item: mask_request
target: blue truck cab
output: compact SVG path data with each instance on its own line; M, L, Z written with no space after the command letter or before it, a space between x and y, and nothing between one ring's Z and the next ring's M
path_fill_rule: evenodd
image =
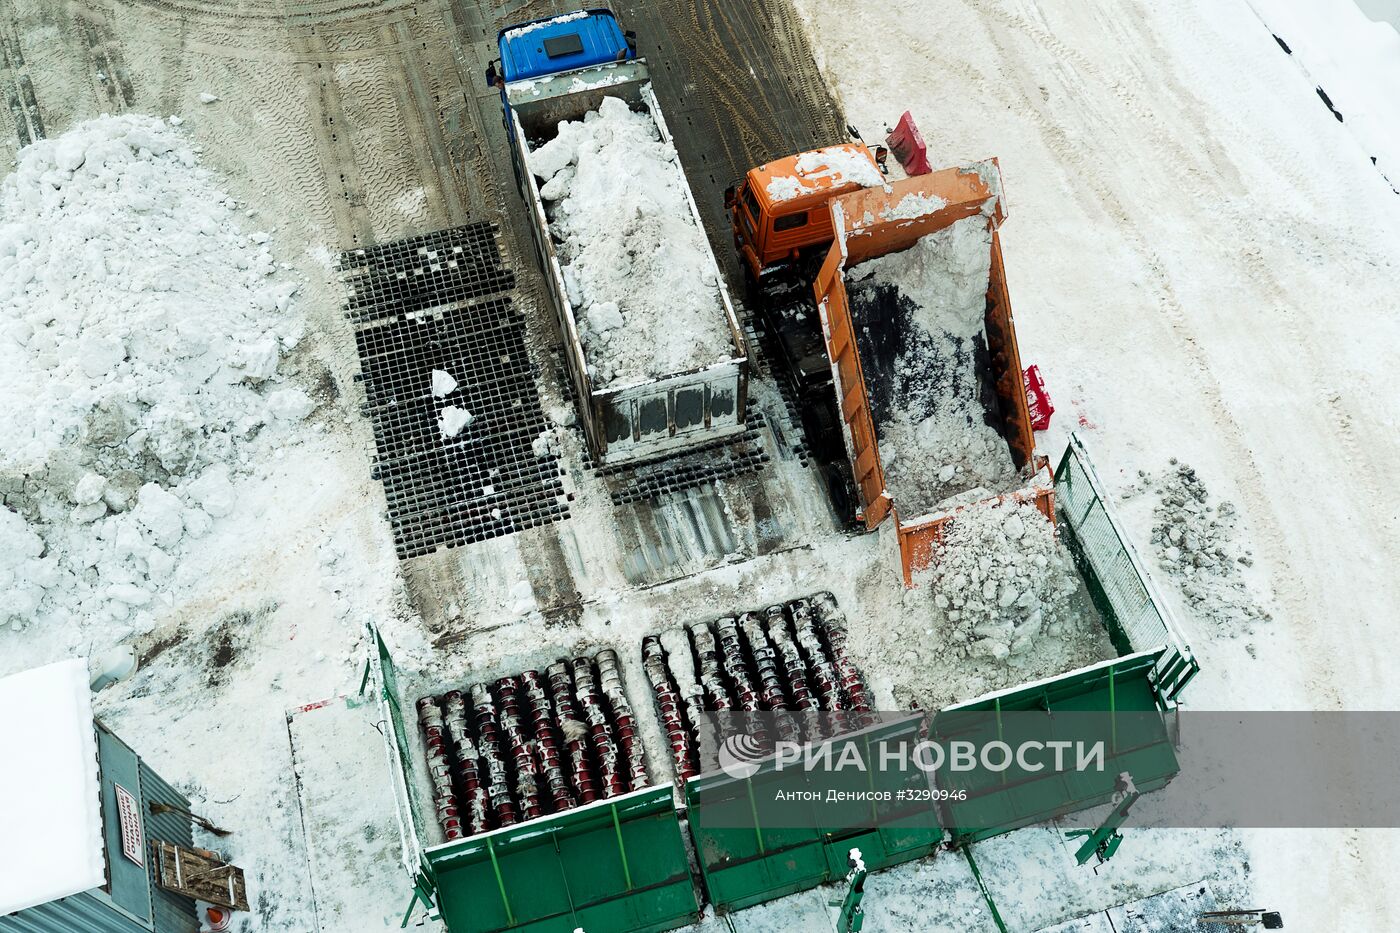
M505 28L497 34L502 76L506 82L549 76L611 62L625 61L637 57L633 37L623 32L611 10L598 8L530 21Z

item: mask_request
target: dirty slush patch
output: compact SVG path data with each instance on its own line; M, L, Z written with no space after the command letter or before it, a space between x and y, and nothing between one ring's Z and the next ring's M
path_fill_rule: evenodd
M1257 625L1272 618L1250 588L1244 572L1253 565L1252 552L1238 540L1238 512L1230 500L1215 501L1194 469L1172 457L1169 468L1156 473L1139 472L1139 480L1123 494L1125 498L1144 493L1155 497L1151 538L1157 562L1178 586L1194 616L1208 621L1217 631L1246 635Z

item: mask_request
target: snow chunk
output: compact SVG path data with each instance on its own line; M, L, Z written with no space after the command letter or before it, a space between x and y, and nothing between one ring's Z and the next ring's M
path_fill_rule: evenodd
M445 397L454 391L458 385L458 381L444 370L433 369L431 376L431 392L434 397Z
M551 455L556 447L556 441L553 431L545 429L531 441L531 448L535 457L543 459Z
M443 436L449 438L456 437L468 425L474 420L474 416L466 410L455 406L447 406L442 410L439 420L439 429Z
M0 678L0 708L11 713L0 717L0 747L5 749L5 764L0 767L0 819L6 830L0 837L0 916L102 886L105 882L103 827L101 816L96 737L86 662L70 660Z
M211 104L220 100L219 96L208 92L203 92L199 94L199 101L203 104Z
M72 497L74 502L80 505L90 505L97 502L102 498L106 488L106 481L100 474L89 472L80 479L75 486Z
M137 497L137 504L133 512L140 524L150 532L161 546L169 547L177 544L185 531L182 516L183 506L179 499L154 483L147 483L141 487Z
M303 390L290 386L273 392L268 396L267 409L272 416L282 421L296 422L305 419L315 407L315 403Z
M232 512L235 504L235 493L226 465L216 463L184 488L189 495L209 515L216 518L224 516Z

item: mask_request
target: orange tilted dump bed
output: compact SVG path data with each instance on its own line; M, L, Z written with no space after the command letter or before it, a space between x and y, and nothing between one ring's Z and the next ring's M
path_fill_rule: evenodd
M1021 478L1015 489L991 490L994 500L1008 497L1031 502L1053 522L1053 492L1049 478L1035 455L1033 436L997 230L1004 217L998 164L993 160L966 167L948 169L841 196L829 204L836 236L814 286L845 430L845 437L866 527L871 530L893 514L906 584L912 585L913 573L928 566L947 523L958 509L915 502L901 503L888 487L880 455L881 418L861 360L861 331L852 311L844 274L864 261L906 250L923 237L980 214L990 227L990 267L983 332L986 352L976 355L985 372L979 374L992 399L986 407ZM906 334L885 333L880 337L886 345L904 346ZM867 334L872 326L898 326L888 321L865 322Z

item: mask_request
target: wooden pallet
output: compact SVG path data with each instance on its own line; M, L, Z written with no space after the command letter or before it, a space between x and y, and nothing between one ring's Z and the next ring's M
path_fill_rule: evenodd
M164 889L194 899L235 910L249 911L243 870L222 861L216 853L186 848L166 841L154 840L152 846L156 860L158 884Z

